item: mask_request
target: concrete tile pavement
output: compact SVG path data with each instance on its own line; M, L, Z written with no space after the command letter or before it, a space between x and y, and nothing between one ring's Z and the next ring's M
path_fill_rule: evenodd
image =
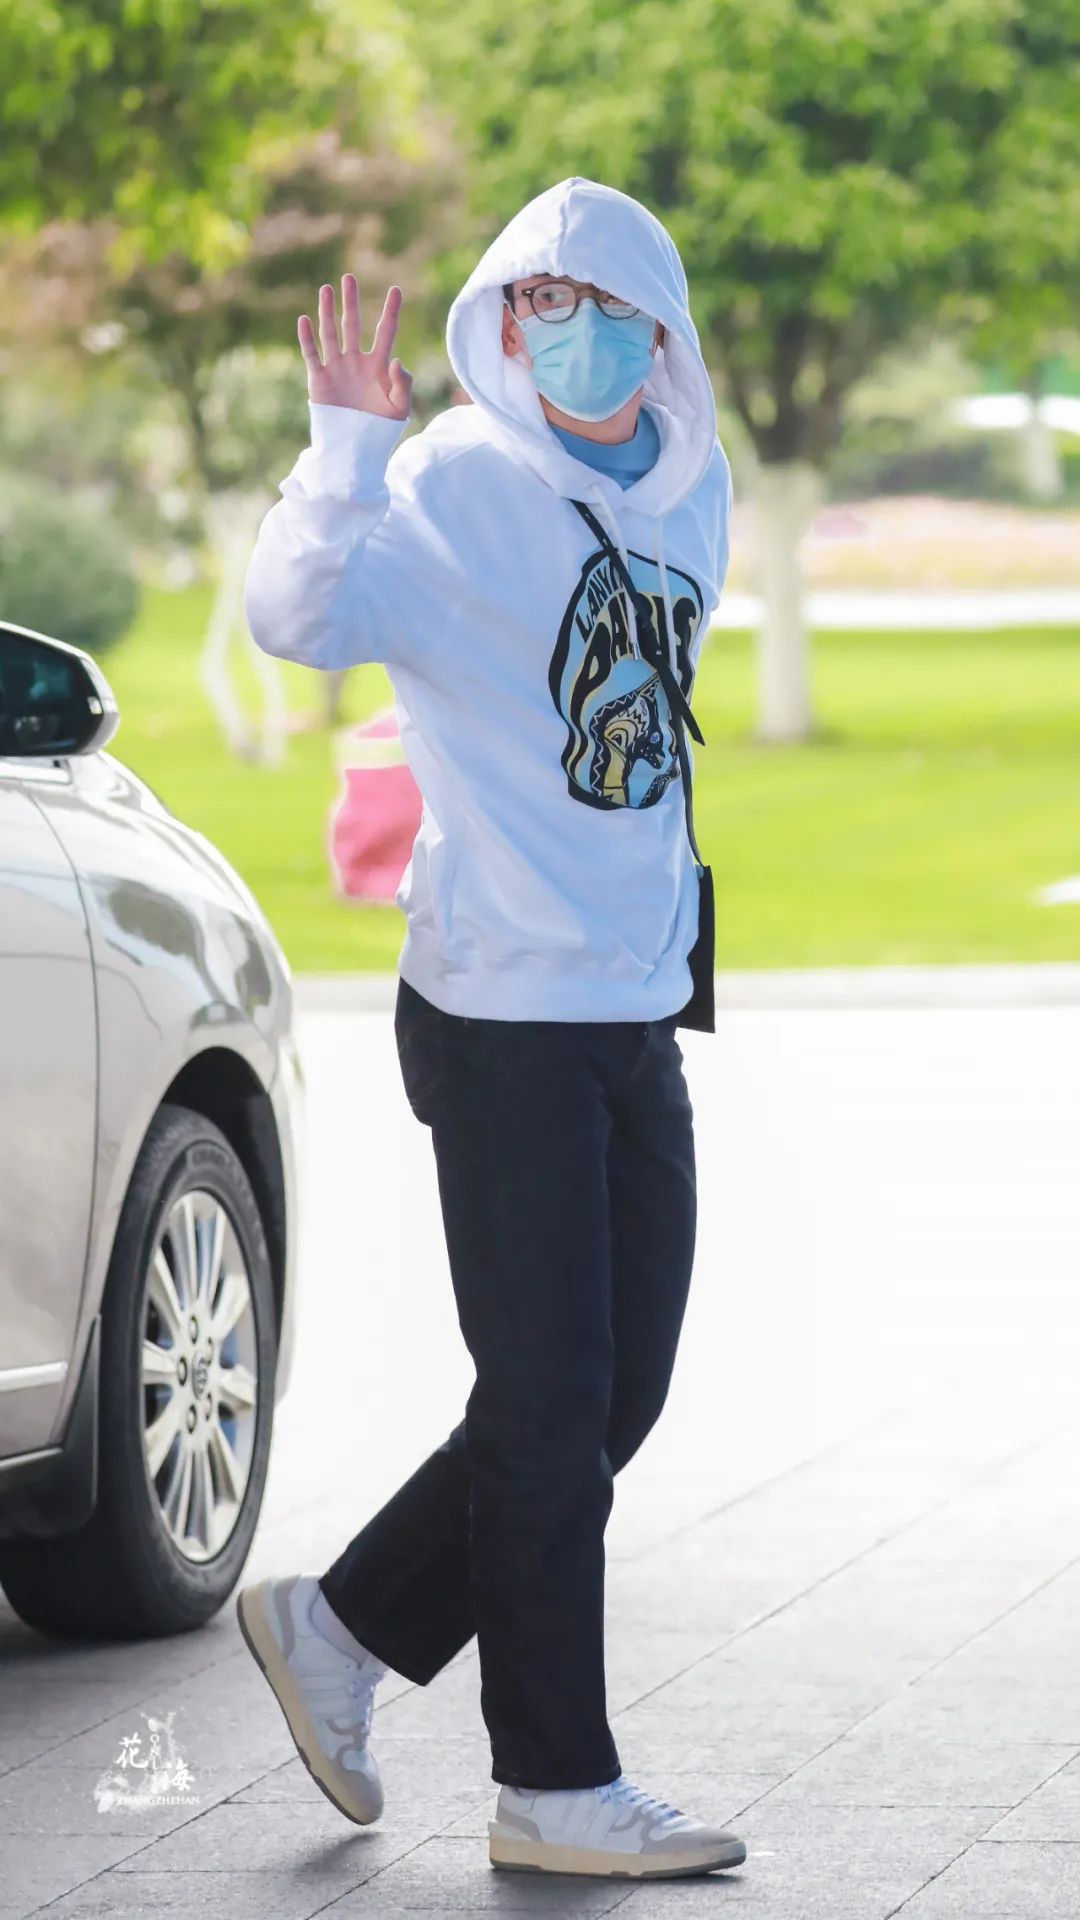
M1075 1845L1008 1844L989 1837L974 1844L915 1895L904 1910L906 1920L1074 1920L1080 1909L1080 1849Z
M664 1421L619 1481L609 1540L609 1698L623 1766L651 1790L738 1827L751 1851L745 1870L713 1881L638 1888L492 1874L483 1848L493 1791L472 1648L425 1690L387 1681L375 1717L389 1810L376 1830L353 1831L314 1789L227 1612L201 1635L131 1648L51 1648L0 1610L0 1920L148 1914L354 1915L653 1912L733 1904L766 1920L1021 1919L1080 1913L1080 1511L1078 1480L1080 1017L1073 1008L732 1012L715 1037L684 1036L702 1171L699 1260L684 1343ZM253 1573L319 1566L457 1418L469 1381L445 1268L429 1143L403 1103L386 1013L306 1013L301 1035L311 1086L304 1306L294 1390L283 1406ZM173 1711L198 1804L100 1816L91 1789L143 1712Z
M1069 1762L991 1829L986 1838L993 1843L1048 1842L1075 1843L1080 1836L1080 1763L1074 1760Z

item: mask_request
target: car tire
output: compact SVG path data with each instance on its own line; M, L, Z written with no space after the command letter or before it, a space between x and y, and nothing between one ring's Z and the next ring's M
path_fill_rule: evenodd
M209 1621L238 1582L253 1536L265 1486L272 1428L277 1327L271 1264L260 1212L243 1166L217 1125L191 1109L166 1102L156 1113L140 1150L122 1209L102 1302L99 1399L98 1488L94 1513L88 1523L66 1537L17 1539L0 1544L0 1584L14 1611L28 1624L45 1633L77 1639L151 1637L191 1630ZM169 1533L144 1450L145 1404L143 1346L148 1277L170 1210L186 1195L210 1195L228 1217L246 1270L253 1326L254 1435L242 1499L222 1550L198 1562L186 1557Z

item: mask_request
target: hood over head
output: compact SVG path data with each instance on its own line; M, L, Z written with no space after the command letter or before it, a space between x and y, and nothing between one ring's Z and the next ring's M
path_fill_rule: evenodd
M659 427L661 443L655 466L621 496L627 505L653 516L668 512L692 491L708 467L717 441L714 397L689 309L686 277L676 246L664 227L638 200L600 183L575 176L550 187L522 208L490 245L451 306L447 324L447 351L458 381L489 420L491 435L537 472L554 491L566 497L588 497L599 485L615 496L620 490L566 451L544 416L531 373L519 356L506 356L501 340L503 284L536 273L560 274L607 288L664 324L667 343L657 350L643 396Z

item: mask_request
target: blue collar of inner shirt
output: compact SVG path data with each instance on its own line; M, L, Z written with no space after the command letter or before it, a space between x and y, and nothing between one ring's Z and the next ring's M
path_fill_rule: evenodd
M652 417L644 407L640 410L635 435L625 442L613 444L598 442L573 433L567 429L553 425L552 430L570 453L592 468L615 477L628 472L643 474L654 464L659 443L659 432Z

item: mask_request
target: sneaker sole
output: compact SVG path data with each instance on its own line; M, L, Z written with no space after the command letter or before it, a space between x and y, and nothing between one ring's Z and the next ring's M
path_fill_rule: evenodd
M382 1799L373 1812L370 1802L362 1803L345 1799L336 1784L338 1776L330 1771L331 1765L318 1742L314 1727L294 1678L282 1657L278 1643L263 1610L259 1587L243 1589L237 1599L236 1613L243 1639L279 1704L300 1757L313 1780L338 1811L355 1824L368 1825L378 1819L383 1809Z
M574 1848L555 1844L502 1837L490 1833L490 1858L493 1866L504 1869L597 1877L640 1879L688 1877L742 1866L746 1859L746 1847L742 1841L732 1840L705 1853L701 1850L684 1854L670 1853L663 1857L643 1855L628 1858L608 1850Z

